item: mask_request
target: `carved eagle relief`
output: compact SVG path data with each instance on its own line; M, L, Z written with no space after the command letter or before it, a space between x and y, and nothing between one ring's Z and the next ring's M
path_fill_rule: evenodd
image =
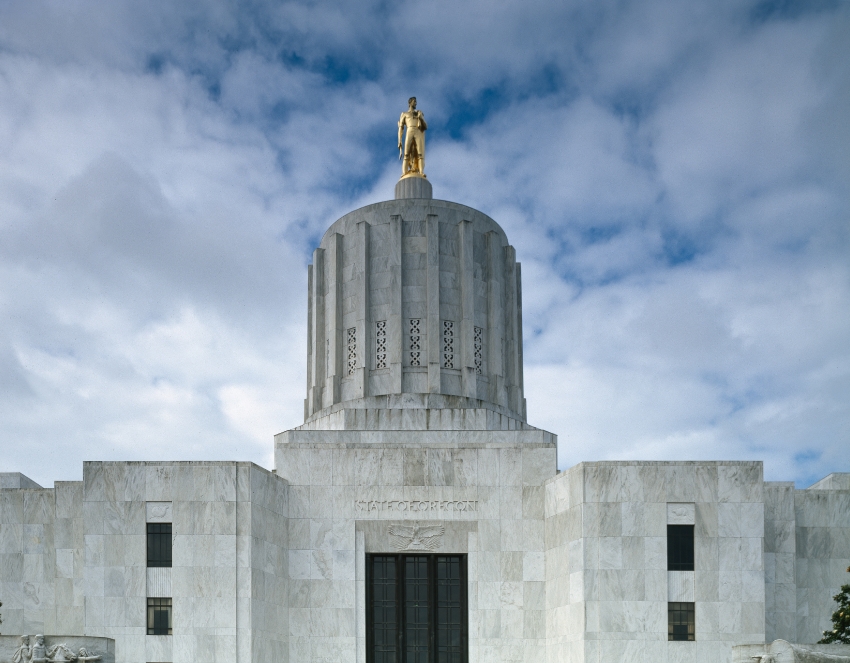
M432 525L424 525L412 524L410 525L389 525L388 532L392 543L397 550L437 550L441 544L441 538L446 530L442 524Z

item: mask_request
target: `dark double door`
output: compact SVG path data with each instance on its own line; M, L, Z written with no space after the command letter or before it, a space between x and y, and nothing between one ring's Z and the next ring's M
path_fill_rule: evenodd
M467 580L466 555L404 554L392 555L374 554L367 557L367 663L466 663L468 659Z

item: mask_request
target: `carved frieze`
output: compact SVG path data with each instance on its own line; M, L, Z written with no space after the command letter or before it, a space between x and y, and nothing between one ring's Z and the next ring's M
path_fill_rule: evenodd
M411 523L402 525L396 524L388 526L389 538L395 548L400 551L416 550L429 551L436 550L440 548L445 531L445 527L441 524L428 523L428 524Z

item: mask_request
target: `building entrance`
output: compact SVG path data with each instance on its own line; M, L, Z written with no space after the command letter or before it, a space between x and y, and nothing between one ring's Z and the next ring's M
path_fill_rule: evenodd
M405 554L393 555L373 554L367 556L367 663L466 663L468 659L467 574L465 555Z

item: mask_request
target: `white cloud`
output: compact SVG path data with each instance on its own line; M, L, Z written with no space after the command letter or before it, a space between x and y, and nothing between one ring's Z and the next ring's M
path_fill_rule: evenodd
M441 3L427 11L377 3L264 5L111 3L108 9L58 3L12 3L0 9L0 463L43 482L78 477L84 458L238 458L269 464L273 434L300 422L303 395L306 265L313 246L332 220L358 206L388 197L396 177L395 120L409 93L416 93L430 123L428 173L436 194L489 212L506 230L523 264L527 396L531 422L560 434L562 464L595 458L764 458L768 478L805 481L830 471L847 471L850 388L850 250L846 106L848 97L847 10L753 23L742 3L693 4L646 0L632 3Z

